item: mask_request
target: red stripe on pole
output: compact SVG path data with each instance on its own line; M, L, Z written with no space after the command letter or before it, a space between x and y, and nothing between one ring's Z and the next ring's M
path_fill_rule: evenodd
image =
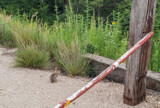
M96 84L100 81L105 77L117 67L126 59L132 54L141 46L148 40L153 36L153 32L151 32L149 33L137 43L123 55L115 62L105 70L96 77L90 82L79 90L80 91L75 92L72 96L69 97L65 100L61 102L61 103L54 107L55 108L63 108L72 102L83 94Z

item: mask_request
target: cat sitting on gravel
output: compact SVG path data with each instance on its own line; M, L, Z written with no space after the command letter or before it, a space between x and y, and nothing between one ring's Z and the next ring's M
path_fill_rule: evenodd
M60 72L57 68L56 66L54 70L54 71L50 77L50 78L51 83L57 82L57 78L60 73Z

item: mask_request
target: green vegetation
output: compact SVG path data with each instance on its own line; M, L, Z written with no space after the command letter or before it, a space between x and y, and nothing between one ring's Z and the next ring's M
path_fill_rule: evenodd
M13 18L13 19L10 23L11 29L12 27L11 31L14 38L17 44L17 45L19 48L34 44L37 46L42 49L45 40L44 41L43 30L44 32L43 28L44 29L39 23L35 22L33 22L33 20L30 21L26 19L27 20L22 20L19 18Z
M85 75L86 70L88 66L88 62L82 55L84 54L82 50L80 48L80 44L79 46L78 40L72 41L70 45L66 44L63 40L57 43L57 48L54 54L56 59L57 65L58 63L60 67L64 70L66 74L77 75Z
M40 69L45 67L49 65L49 61L50 57L49 58L49 53L48 53L44 50L38 48L33 44L34 45L27 46L23 48L18 49L17 53L16 54L16 58L15 62L16 60L16 65L14 66L23 67L36 68L40 68Z
M8 21L5 21L8 19L4 16L2 17L1 15L0 18L0 43L5 46L10 47L15 47L16 46L14 40L14 39L11 33L10 29L10 25Z
M47 66L48 66L50 59L49 53L45 48L45 41L43 35L43 31L44 31L42 26L37 22L33 22L33 20L30 21L26 19L22 19L18 17L14 17L10 22L8 22L10 25L10 29L12 36L14 39L18 48L18 50L16 56L16 66L26 67L33 68L43 68Z
M64 70L67 74L80 75L84 74L88 67L89 62L82 57L83 54L88 53L92 53L107 57L115 60L121 56L122 54L126 52L128 40L129 18L131 6L131 1L127 0L121 0L123 1L115 0L62 0L51 0L53 1L45 0L32 0L34 1L26 0L13 0L15 1L7 0L0 0L0 8L6 9L6 12L3 12L4 16L0 18L0 43L6 46L13 47L18 46L16 65L21 66L35 68L42 68L48 65L44 64L48 64L50 60L55 60L58 66ZM160 33L159 13L160 3L157 1L157 8L155 24L155 29L154 31L155 35L153 38L151 56L149 64L149 69L155 71L160 72L160 51L159 47L160 43L159 37ZM7 21L5 13L13 15L11 20ZM35 58L34 54L40 53L39 58ZM29 59L25 59L32 55ZM41 57L47 59L42 60ZM40 61L38 65L36 61Z
M54 21L55 19L54 20L55 16L50 10L49 12L50 8L49 10L49 4L45 2L43 2L40 0L0 0L0 7L1 9L5 9L7 14L10 15L10 14L14 16L18 16L20 13L21 15L25 13L29 18L30 20L31 18L31 16L36 12L38 12L38 17L44 21L44 22L48 22L53 23L53 19Z

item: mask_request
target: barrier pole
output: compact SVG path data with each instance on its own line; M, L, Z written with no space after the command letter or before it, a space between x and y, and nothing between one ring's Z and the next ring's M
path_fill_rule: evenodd
M65 107L75 100L87 91L96 84L100 81L105 77L117 67L126 59L132 54L141 46L148 40L153 36L153 32L152 31L149 33L138 42L130 49L116 61L106 69L102 72L96 77L86 85L72 95L65 100L61 102L61 103L54 107L55 108L63 108Z

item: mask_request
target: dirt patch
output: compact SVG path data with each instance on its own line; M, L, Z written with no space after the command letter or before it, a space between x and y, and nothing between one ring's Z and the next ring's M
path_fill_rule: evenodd
M71 78L63 75L59 75L57 83L50 83L49 76L52 74L51 71L42 70L38 70L23 68L14 68L13 65L14 59L14 55L10 56L10 54L3 54L5 53L9 53L10 50L6 50L5 48L0 48L0 108L52 108L60 102L78 90L86 84L92 79L90 78L77 77ZM147 100L144 102L134 107L131 107L127 105L123 104L123 92L124 86L121 84L116 83L105 80L106 81L102 81L96 85L90 90L67 107L68 108L159 108L160 106L160 93L155 91L147 90ZM13 53L12 50L11 53Z

